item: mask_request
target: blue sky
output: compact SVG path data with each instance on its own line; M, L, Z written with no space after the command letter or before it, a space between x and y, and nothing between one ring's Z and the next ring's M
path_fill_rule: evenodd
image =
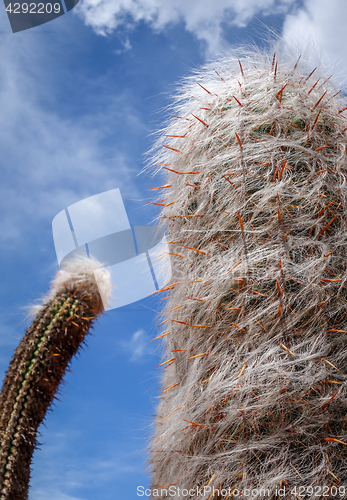
M252 42L263 46L268 27L289 43L303 44L335 68L336 82L343 86L347 64L347 42L344 34L347 12L346 0L262 0L90 0L81 0L77 8L53 22L13 35L4 8L0 10L0 197L1 263L0 369L2 378L14 350L28 325L24 308L46 292L51 278L58 269L51 231L51 220L63 208L84 198L114 188L120 188L123 196L132 200L130 218L138 224L150 224L157 213L145 203L150 199L149 188L159 184L147 174L138 176L144 165L144 156L153 142L153 134L160 126L176 82L224 48ZM35 452L29 500L94 500L135 499L138 485L148 486L146 445L159 392L160 352L150 339L156 336L160 302L155 296L103 315L97 324L87 346L74 361L57 402L41 428L41 448Z

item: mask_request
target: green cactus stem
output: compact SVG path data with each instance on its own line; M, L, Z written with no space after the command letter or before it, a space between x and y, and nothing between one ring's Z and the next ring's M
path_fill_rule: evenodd
M33 322L18 346L7 371L0 396L0 500L25 500L28 496L31 459L37 443L37 431L53 400L67 368L72 358L77 352L98 315L103 311L102 302L93 273L93 264L95 270L95 262L79 262L77 266L70 265L69 272L59 271L50 296L39 309ZM103 277L106 287L108 277Z

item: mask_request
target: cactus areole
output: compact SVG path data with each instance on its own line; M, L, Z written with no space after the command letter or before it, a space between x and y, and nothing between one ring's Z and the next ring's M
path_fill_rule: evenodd
M266 489L266 498L300 498L299 487L321 488L321 496L341 496L347 486L347 241L347 205L346 106L328 78L301 63L255 53L242 59L226 57L202 69L184 82L173 107L174 114L151 154L151 163L166 176L160 187L161 220L167 229L173 272L172 283L162 290L167 315L160 338L164 343L162 386L151 448L152 496L165 498L180 488L187 492L186 498L196 498L198 488L207 488L206 499L215 491L218 499ZM312 490L300 490L303 496Z

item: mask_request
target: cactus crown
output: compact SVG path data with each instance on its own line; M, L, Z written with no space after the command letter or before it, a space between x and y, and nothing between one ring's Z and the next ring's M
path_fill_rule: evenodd
M160 187L161 220L168 230L174 280L165 290L169 295L166 306L164 374L151 457L154 486L175 485L188 488L207 484L225 488L267 487L274 493L279 485L347 485L346 375L347 371L347 295L346 286L347 174L345 106L329 79L318 74L317 70L301 70L300 62L277 61L276 57L256 54L241 59L226 57L202 69L184 82L173 107L175 118L170 121L153 150L151 160L157 171L166 172L166 183Z

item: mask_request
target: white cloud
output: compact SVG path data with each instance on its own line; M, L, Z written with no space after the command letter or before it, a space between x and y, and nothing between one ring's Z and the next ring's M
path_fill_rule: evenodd
M139 329L134 333L129 341L121 341L120 344L123 349L130 355L130 361L135 361L139 359L146 352L146 348L148 348L148 339L143 329Z
M319 60L330 69L335 67L334 73L340 82L346 77L347 59L347 39L346 34L347 2L343 0L305 0L304 6L295 12L287 15L283 27L283 37L288 43L297 47L296 50L300 51L300 45L314 56L314 58Z
M245 27L255 15L279 14L287 11L292 5L296 4L296 0L241 0L177 0L173 1L153 0L82 0L76 9L87 25L91 26L98 34L105 35L113 32L119 27L133 28L141 22L147 23L154 31L161 32L171 24L183 22L187 31L191 32L200 40L205 40L210 48L217 48L222 35L222 25Z
M0 36L0 152L1 183L0 188L0 223L1 245L14 246L26 234L37 231L37 224L44 222L48 228L53 217L66 206L88 196L116 187L123 188L122 195L135 197L139 195L133 180L142 167L133 163L131 148L125 144L124 135L127 129L132 130L132 139L145 137L148 133L137 112L131 104L131 99L127 93L115 95L107 76L98 76L93 80L83 80L83 74L73 74L73 80L81 89L80 94L85 101L72 115L70 102L65 105L65 99L59 86L66 81L71 81L68 60L62 64L58 39L56 48L51 37L49 43L43 43L47 36L36 32L31 37L22 35ZM64 27L59 34L64 35Z
M86 500L82 491L89 490L94 491L99 487L103 491L112 491L117 482L126 478L132 484L137 477L143 475L143 455L139 448L139 443L133 440L129 443L129 436L123 439L113 434L106 439L100 433L100 439L104 440L96 446L92 436L85 444L86 438L85 429L77 428L70 421L68 428L65 421L60 421L60 432L49 430L50 425L46 428L40 428L41 433L38 440L45 443L43 447L35 451L33 458L33 471L30 483L29 500Z
M346 0L269 0L214 0L177 0L173 1L153 0L81 0L75 12L83 18L86 25L91 26L97 34L106 35L114 32L117 28L134 29L140 22L145 23L156 32L163 32L171 25L183 23L186 30L194 35L199 40L205 41L210 49L218 49L223 39L223 28L238 27L246 27L254 17L281 14L285 15L283 30L283 38L293 46L305 45L307 53L317 52L316 57L331 67L338 63L337 72L341 71L341 80L343 72L339 67L347 67L347 39L345 35L347 14L347 4Z

